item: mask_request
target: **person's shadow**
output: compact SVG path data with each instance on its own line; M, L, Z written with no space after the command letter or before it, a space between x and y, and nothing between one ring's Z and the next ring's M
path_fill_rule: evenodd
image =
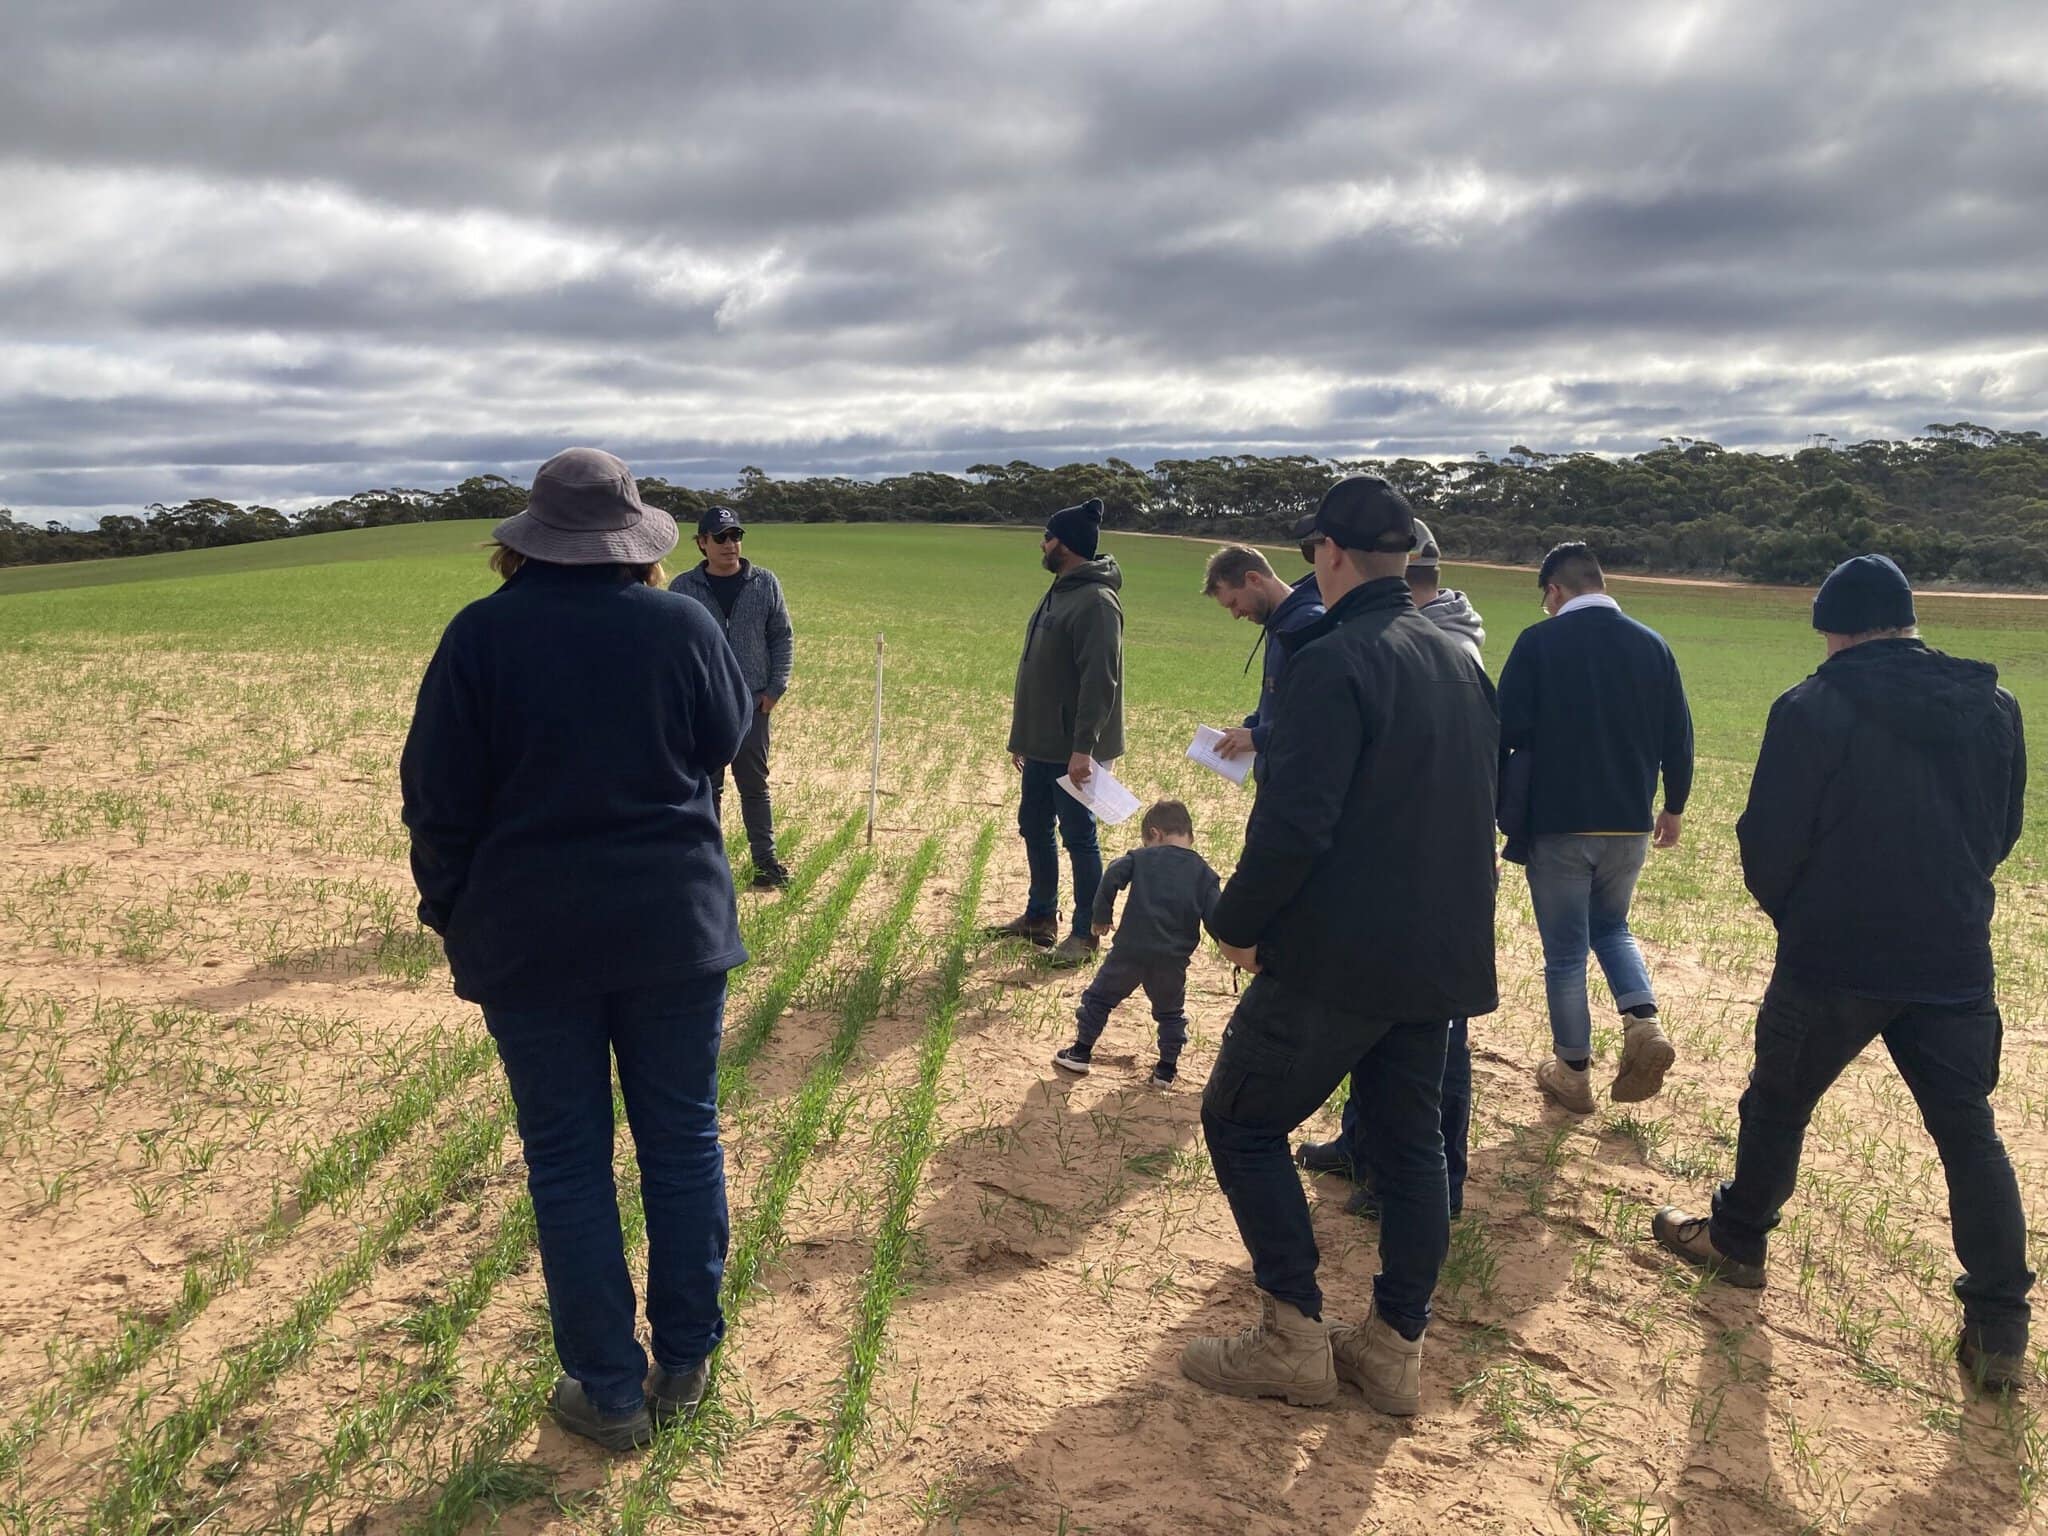
M917 1294L927 1299L969 1291L1054 1263L1079 1249L1090 1231L1170 1180L1212 1187L1213 1175L1187 1158L1199 1142L1200 1092L1188 1084L1165 1092L1148 1087L1133 1058L1098 1050L1094 1075L1081 1081L1050 1075L1032 1082L1014 1106L991 1102L980 1107L980 1121L942 1143L926 1168L924 1197L913 1228L918 1246ZM813 1283L867 1263L867 1246L856 1231L822 1233L794 1245L782 1267ZM1106 1093L1101 1085L1105 1074L1119 1079Z
M953 1526L961 1533L1091 1531L1129 1536L1240 1536L1244 1533L1346 1532L1361 1528L1374 1501L1379 1470L1407 1422L1378 1414L1347 1386L1324 1408L1295 1408L1274 1400L1239 1399L1210 1392L1181 1376L1178 1355L1192 1337L1233 1332L1257 1318L1259 1297L1247 1270L1233 1266L1208 1287L1198 1307L1125 1368L1130 1379L1099 1400L1069 1405L1005 1459L977 1466L975 1478L987 1491ZM1424 1404L1449 1400L1455 1365L1440 1354L1424 1356Z
M1959 1424L1947 1438L1947 1459L1932 1481L1911 1491L1901 1491L1849 1528L1850 1536L1901 1536L1941 1528L1990 1533L2031 1528L2021 1524L2027 1509L2014 1437L2025 1429L2026 1411L2022 1400L1970 1396L1962 1407Z

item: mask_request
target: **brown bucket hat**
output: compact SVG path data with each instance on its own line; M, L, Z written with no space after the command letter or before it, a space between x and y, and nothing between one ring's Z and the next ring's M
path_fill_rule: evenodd
M678 528L671 514L642 502L632 473L620 459L602 450L581 447L564 450L540 466L524 510L494 527L495 540L533 560L560 565L651 564L665 557L678 542Z

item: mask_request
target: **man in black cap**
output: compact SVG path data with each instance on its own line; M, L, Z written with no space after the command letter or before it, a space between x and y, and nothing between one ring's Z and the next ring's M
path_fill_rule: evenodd
M1322 497L1312 531L1315 572L1328 613L1302 635L1280 683L1280 715L1240 860L1207 925L1230 960L1254 974L1228 1026L1202 1102L1209 1155L1250 1254L1264 1309L1260 1323L1233 1337L1195 1339L1182 1354L1182 1372L1211 1390L1311 1404L1330 1402L1345 1379L1382 1412L1411 1415L1419 1406L1422 1341L1450 1227L1440 1100L1450 1018L1486 1014L1495 1008L1493 823L1499 729L1491 684L1467 650L1416 612L1405 576L1414 520L1407 500L1377 475L1342 479ZM1352 1073L1371 1165L1382 1177L1381 1262L1372 1311L1361 1327L1327 1327L1316 1275L1320 1256L1287 1139L1333 1092Z
M1081 965L1094 956L1100 943L1092 931L1092 908L1103 870L1093 813L1056 782L1064 774L1079 786L1092 776L1094 762L1109 763L1123 752L1121 573L1113 557L1097 555L1103 503L1092 499L1051 514L1041 540L1041 563L1055 578L1029 621L1015 681L1009 751L1022 780L1018 825L1026 847L1031 882L1024 914L992 932L1051 948L1056 965ZM1059 864L1055 828L1071 862L1075 904L1070 932L1060 939L1058 912Z
M1667 1206L1652 1225L1661 1244L1740 1287L1764 1284L1767 1237L1795 1186L1806 1127L1818 1102L1845 1068L1880 1036L1912 1093L1945 1167L1964 1321L1957 1348L1964 1371L1982 1388L2017 1386L2024 1372L2032 1281L2020 1193L1987 1098L1998 1080L2002 1031L1990 941L1995 872L2021 833L2026 762L2021 713L1992 666L1935 652L1919 639L1911 589L1900 569L1885 556L1865 555L1840 564L1816 595L1812 624L1824 637L1828 659L1773 704L1738 835L1746 885L1778 930L1777 962L1757 1019L1754 1069L1742 1100L1734 1177L1716 1190L1710 1217Z
M754 866L753 888L763 890L787 886L790 876L777 857L769 776L770 716L788 688L793 663L793 629L783 592L773 572L754 564L740 555L745 530L735 510L716 505L700 516L695 540L704 560L674 578L669 589L698 599L717 617L757 703L751 727L731 770L740 792L742 815ZM722 810L724 775L720 772L714 785L715 804Z

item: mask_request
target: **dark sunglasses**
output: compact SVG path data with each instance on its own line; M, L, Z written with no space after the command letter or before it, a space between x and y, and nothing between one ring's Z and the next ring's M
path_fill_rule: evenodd
M1300 554L1304 561L1313 564L1315 557L1315 551L1318 545L1324 542L1327 536L1316 534L1301 541L1299 545Z
M709 540L714 543L721 544L735 543L741 541L744 536L744 529L733 528L718 531L708 535Z

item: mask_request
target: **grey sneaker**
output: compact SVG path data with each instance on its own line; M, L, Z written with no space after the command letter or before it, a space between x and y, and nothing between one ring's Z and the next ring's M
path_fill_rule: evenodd
M1330 1330L1330 1343L1337 1377L1357 1388L1372 1408L1395 1417L1416 1414L1420 1404L1420 1371L1424 1338L1409 1340L1372 1310L1359 1326L1337 1325Z
M1183 1374L1201 1386L1220 1393L1242 1397L1276 1397L1298 1406L1322 1406L1337 1397L1338 1386L1327 1328L1290 1305L1262 1292L1260 1323L1231 1336L1197 1338L1186 1345L1179 1360Z
M564 1430L592 1441L607 1449L620 1452L643 1449L655 1439L653 1423L645 1404L627 1414L606 1413L591 1403L581 1383L564 1373L557 1381L548 1407L552 1418Z
M1740 1288L1756 1289L1764 1287L1766 1274L1764 1265L1738 1262L1723 1254L1712 1242L1709 1217L1693 1215L1676 1206L1667 1206L1654 1213L1652 1225L1653 1235L1662 1246L1689 1262L1707 1270L1710 1276Z
M1675 1048L1662 1029L1659 1017L1654 1014L1628 1020L1616 1078L1610 1091L1611 1101L1618 1103L1633 1103L1649 1099L1660 1091L1666 1075L1675 1061Z
M691 1415L700 1403L708 1383L708 1360L700 1362L689 1372L672 1372L656 1364L649 1376L646 1392L650 1416L656 1429Z
M1554 1057L1538 1066L1535 1075L1538 1085L1547 1097L1573 1113L1584 1115L1593 1113L1596 1107L1588 1069L1572 1069L1561 1060Z

